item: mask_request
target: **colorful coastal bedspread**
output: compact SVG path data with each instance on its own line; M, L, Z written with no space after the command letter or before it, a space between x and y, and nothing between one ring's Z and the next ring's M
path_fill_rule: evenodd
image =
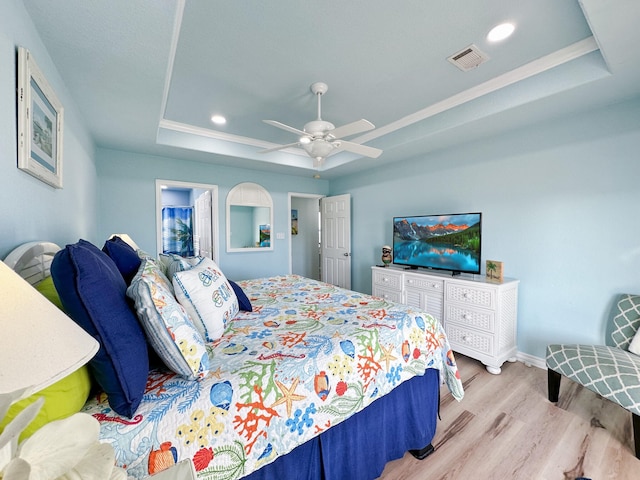
M407 379L424 373L426 368L437 368L455 398L462 399L463 391L454 358L440 323L424 312L373 297L293 275L239 282L253 304L254 312L242 312L230 322L222 338L210 345L211 371L203 381L188 381L168 372L153 371L150 375L142 404L132 419L121 417L110 409L105 398L93 398L84 409L101 421L101 438L114 444L118 464L126 467L130 476L142 478L185 458L192 458L200 479L235 479L250 473L359 411Z

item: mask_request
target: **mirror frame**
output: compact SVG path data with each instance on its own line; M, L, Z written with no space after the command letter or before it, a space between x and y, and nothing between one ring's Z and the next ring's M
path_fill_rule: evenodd
M274 239L273 230L273 201L271 196L265 188L258 184L251 182L243 182L233 187L229 192L226 199L226 252L230 253L239 252L261 252L273 250L273 243ZM265 207L269 207L269 224L271 228L270 246L266 247L231 247L231 206Z

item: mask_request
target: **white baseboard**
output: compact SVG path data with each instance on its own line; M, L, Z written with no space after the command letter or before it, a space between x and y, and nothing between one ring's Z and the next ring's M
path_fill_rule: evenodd
M527 366L534 366L543 369L547 370L546 363L546 359L538 357L521 352L517 352L516 356L517 360L523 363Z

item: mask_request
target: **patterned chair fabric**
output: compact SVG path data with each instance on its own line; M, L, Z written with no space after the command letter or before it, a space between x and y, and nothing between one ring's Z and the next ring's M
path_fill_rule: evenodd
M560 345L548 345L546 362L548 368L576 382L625 408L633 413L640 415L640 356L634 354L615 347L584 345Z
M597 393L603 397L616 403L633 413L636 456L640 455L640 431L636 433L636 426L640 427L640 356L627 351L636 332L640 327L640 295L625 294L620 296L613 310L610 322L607 326L607 345L554 344L547 347L546 363L549 370L549 401L557 401L561 375L566 377Z
M616 305L611 323L612 330L608 336L612 343L607 342L608 345L612 345L622 349L627 350L637 331L640 327L640 295L630 295L622 295Z

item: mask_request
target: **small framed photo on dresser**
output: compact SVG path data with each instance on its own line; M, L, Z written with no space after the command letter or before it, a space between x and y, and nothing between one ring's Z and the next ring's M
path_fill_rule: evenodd
M486 279L491 282L502 283L503 281L503 262L490 260L486 260Z

